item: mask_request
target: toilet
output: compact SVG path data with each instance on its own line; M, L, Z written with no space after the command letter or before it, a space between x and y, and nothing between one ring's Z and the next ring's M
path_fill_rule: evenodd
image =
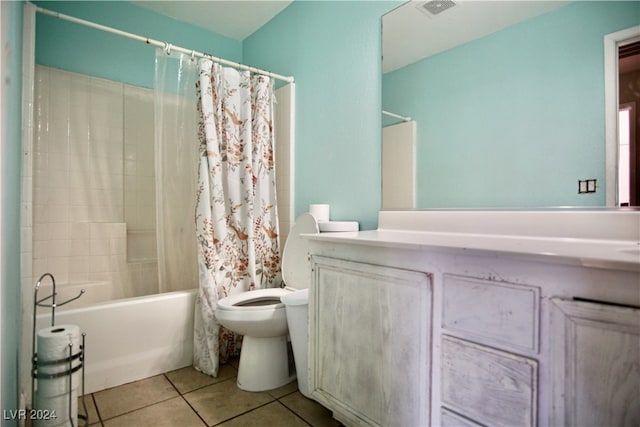
M237 384L240 389L254 392L274 389L293 381L296 377L289 351L288 340L290 328L292 345L295 356L295 364L301 373L299 380L300 391L305 395L309 395L306 385L306 349L307 343L306 306L310 276L306 240L299 235L309 233L319 233L318 223L311 214L302 214L297 220L288 237L284 247L282 263L282 276L286 288L272 288L255 290L229 296L218 301L215 315L219 323L229 330L244 336L238 369ZM282 300L287 301L291 296L297 309L293 311L292 319L287 319L286 305ZM305 324L297 327L292 323L296 320ZM304 315L299 314L302 309L306 309ZM304 367L298 365L304 362Z

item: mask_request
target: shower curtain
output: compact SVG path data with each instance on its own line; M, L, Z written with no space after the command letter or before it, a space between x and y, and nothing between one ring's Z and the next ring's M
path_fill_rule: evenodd
M224 67L204 58L200 63L199 80L196 84L200 117L198 131L200 146L196 215L199 276L200 283L195 312L194 367L202 372L216 376L219 362L224 363L229 357L239 354L241 339L219 325L215 317L216 302L221 298L254 289L281 286L278 218L276 207L273 114L273 83L268 77Z
M193 218L197 175L197 113L195 83L197 79L197 61L186 55L158 48L156 52L155 63L154 101L155 111L155 146L156 218L156 229L158 268L158 288L159 293L196 288L198 282L196 234Z

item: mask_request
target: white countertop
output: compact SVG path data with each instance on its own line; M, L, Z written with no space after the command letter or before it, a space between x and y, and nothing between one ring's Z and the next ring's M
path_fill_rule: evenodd
M464 250L476 250L539 256L547 258L552 257L559 261L578 261L579 265L640 271L640 244L627 241L563 238L545 238L513 236L451 233L375 230L356 232L309 234L304 236L313 240L329 242L376 246L380 247L414 249L421 248L444 248Z
M628 223L620 233L611 233L617 238L607 239L600 235L596 238L586 237L582 234L577 233L578 237L564 237L535 236L535 227L527 220L527 234L517 234L510 230L511 234L500 234L494 223L491 233L479 233L424 230L391 229L387 228L369 231L309 234L304 237L317 241L393 248L416 249L438 249L469 251L487 251L535 257L539 261L552 261L594 267L618 269L632 271L640 271L640 237L635 229L636 217L632 222ZM600 216L597 224L590 223L590 229L596 227L601 230L607 226L606 216ZM383 220L381 211L381 223L390 224L389 218ZM616 225L620 224L620 216L613 217ZM416 215L423 216L423 212L417 212Z

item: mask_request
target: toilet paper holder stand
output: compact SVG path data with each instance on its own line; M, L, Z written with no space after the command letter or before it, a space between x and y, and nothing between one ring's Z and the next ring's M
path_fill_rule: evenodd
M73 354L72 344L69 344L69 353L68 357L51 361L39 361L36 352L36 315L37 307L51 308L51 327L55 326L55 309L78 299L86 292L83 288L78 295L61 303L56 303L56 284L54 276L50 273L45 273L39 278L34 287L33 325L32 336L32 368L31 375L32 379L31 390L32 407L35 400L35 389L36 379L41 378L52 379L67 376L69 381L69 394L68 415L71 426L75 427L72 415L72 374L82 369L81 379L82 406L83 404L84 414L77 414L77 417L84 422L83 426L88 426L88 412L84 396L85 394L85 371L84 366L85 348L85 339L86 333L82 333L82 337L80 347L78 352ZM52 280L52 294L39 300L38 299L38 292L42 281L48 277ZM59 366L63 367L67 364L67 369L61 372L54 374L46 374L38 371L38 367L43 366ZM40 416L38 411L32 411L36 416ZM72 366L75 360L79 362L76 366ZM50 299L52 303L44 303Z

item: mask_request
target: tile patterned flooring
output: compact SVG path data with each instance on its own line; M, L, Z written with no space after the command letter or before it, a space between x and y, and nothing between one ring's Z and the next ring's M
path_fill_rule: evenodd
M123 426L171 426L188 427L221 426L225 427L256 426L342 426L339 422L333 419L330 411L312 400L307 399L299 392L295 381L278 389L256 393L242 391L236 387L237 361L221 366L218 378L208 376L188 367L87 395L85 399L88 411L90 426L118 427ZM81 405L78 412L83 412Z

